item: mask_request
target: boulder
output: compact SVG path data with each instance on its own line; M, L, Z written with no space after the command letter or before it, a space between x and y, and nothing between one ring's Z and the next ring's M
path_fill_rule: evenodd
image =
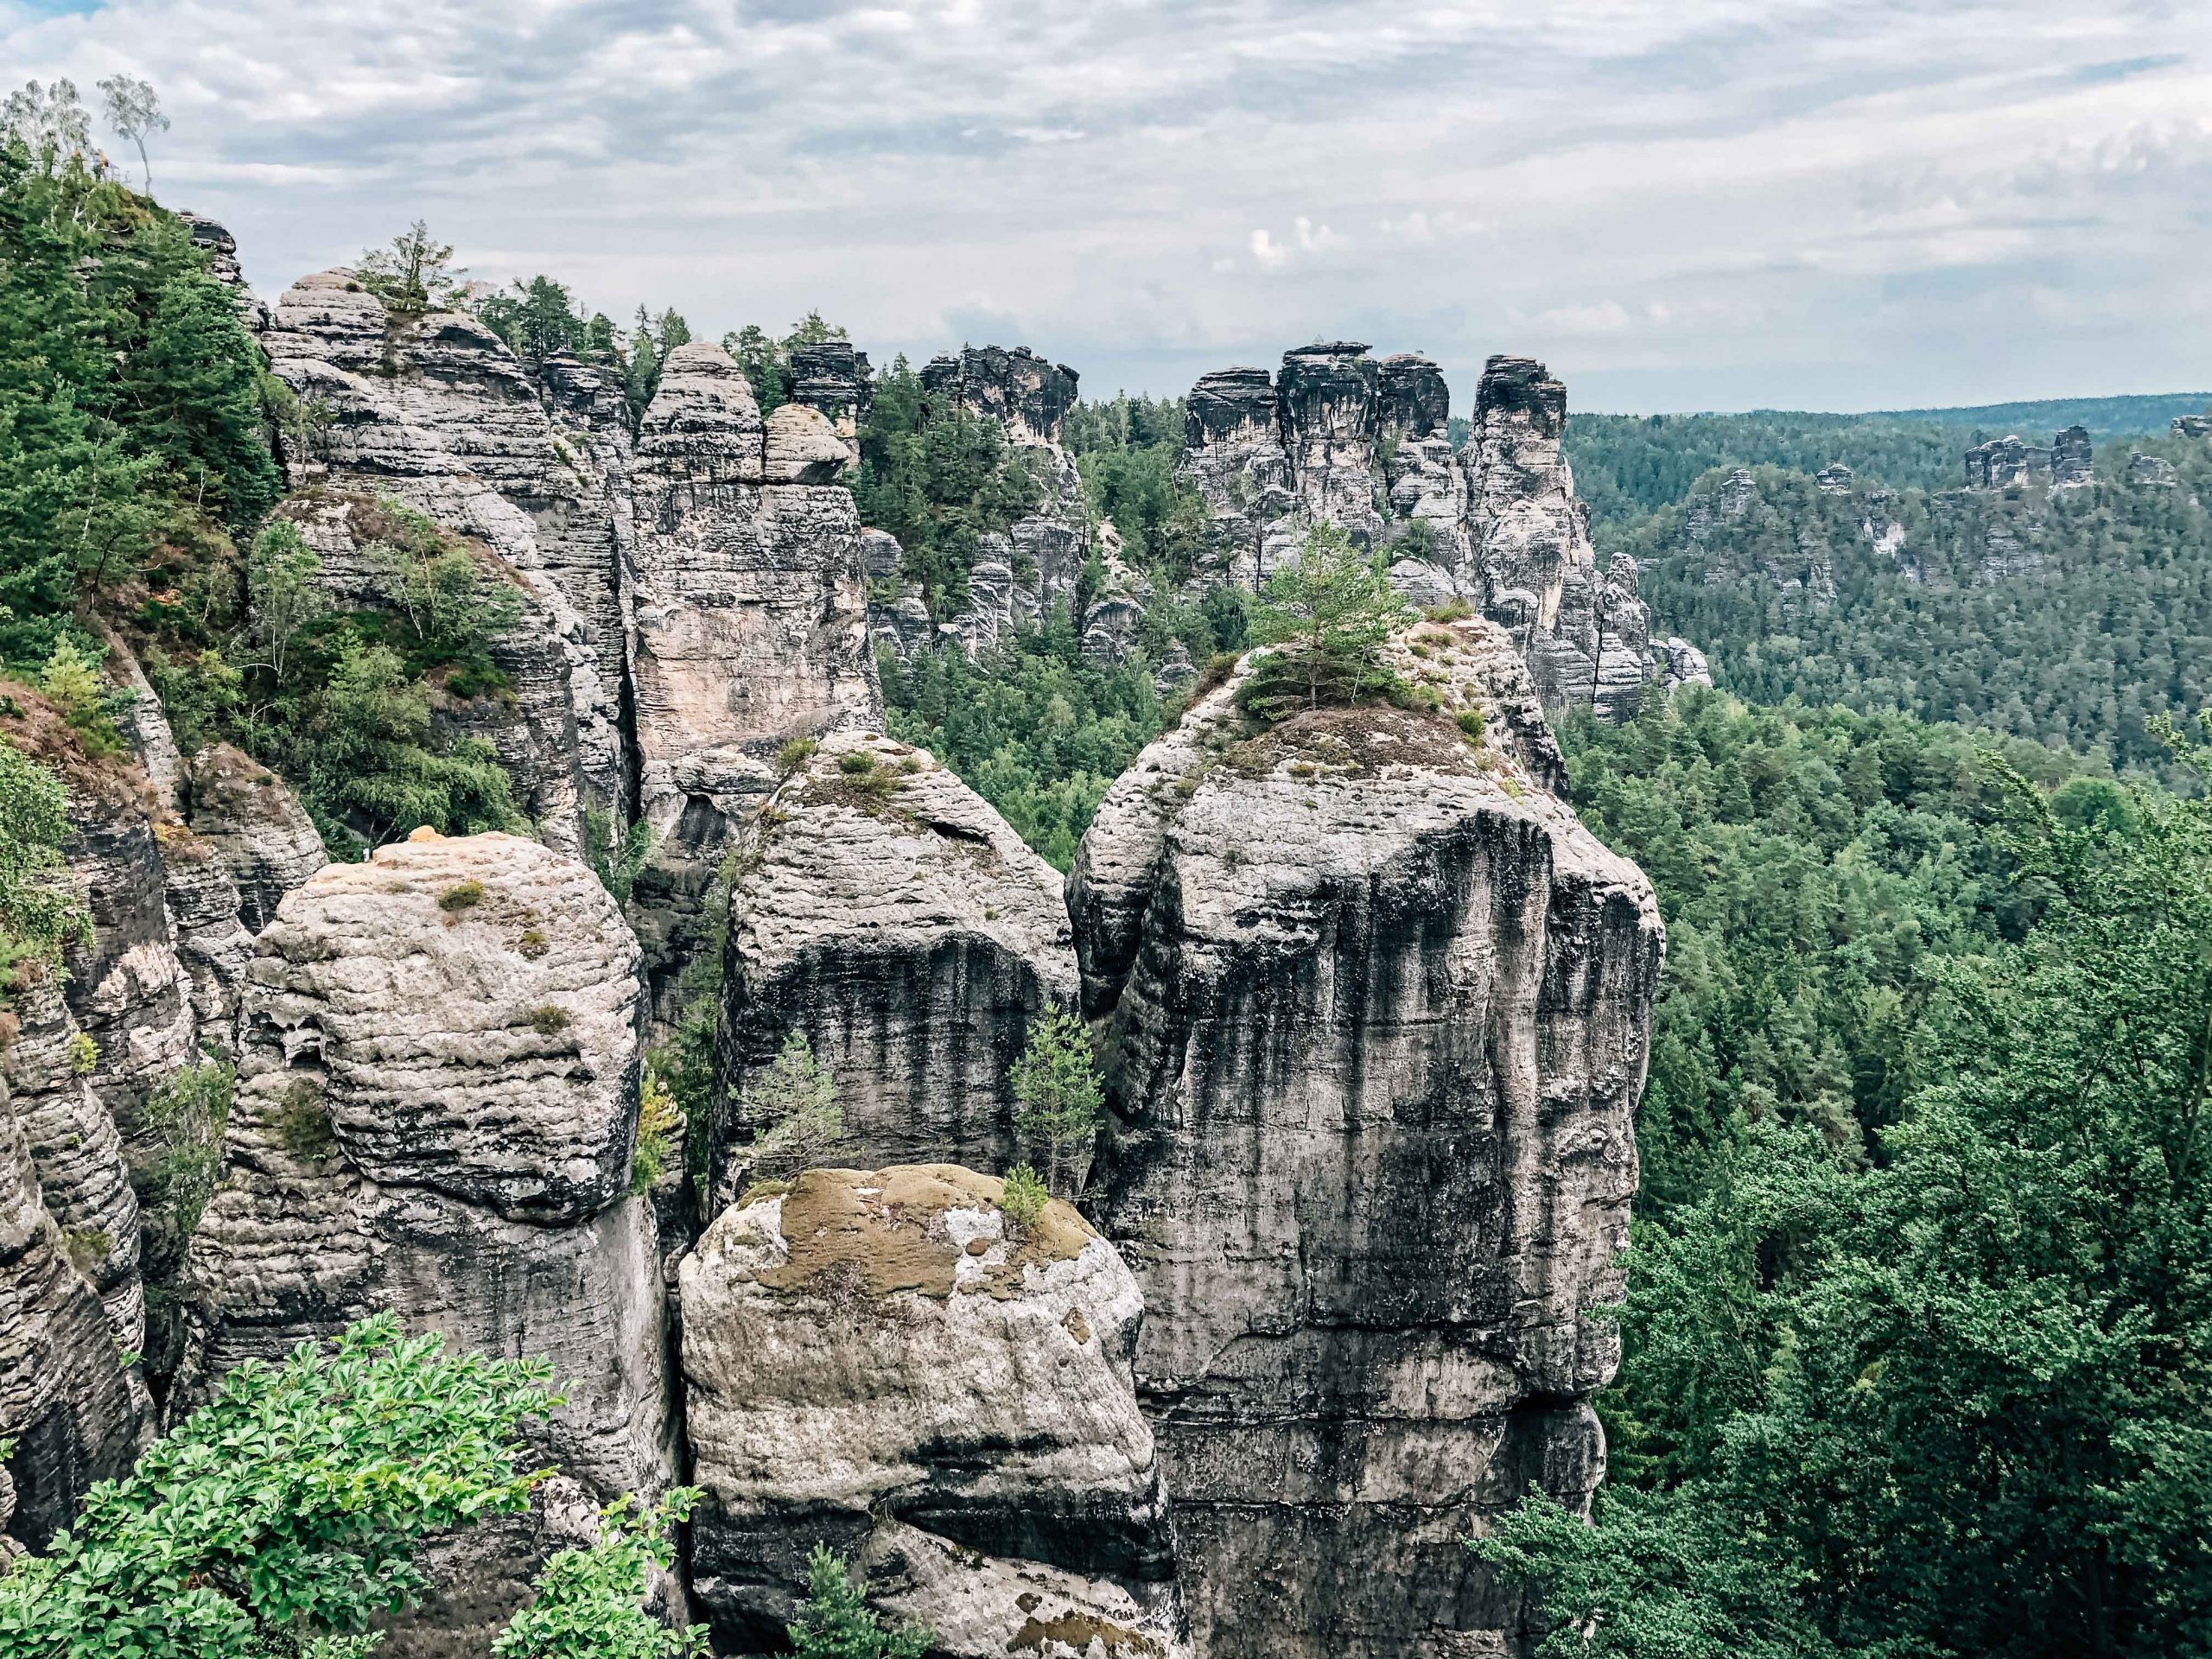
M682 1264L683 1359L695 1482L705 1494L692 1522L693 1590L723 1652L775 1651L804 1585L806 1554L817 1541L856 1556L870 1573L872 1598L893 1619L928 1624L934 1652L973 1659L1028 1651L1068 1659L1096 1650L1166 1659L1186 1654L1160 1467L1131 1382L1130 1361L1143 1308L1135 1282L1113 1247L1058 1199L1026 1230L1009 1224L997 1179L937 1163L868 1171L820 1168L719 1217Z
M1417 706L1319 709L1255 732L1235 710L1238 674L1205 696L1113 786L1080 850L1069 886L1088 1011L1103 1029L1112 1122L1093 1189L1097 1214L1135 1266L1147 1306L1135 1372L1167 1469L1197 1646L1213 1656L1502 1651L1521 1610L1460 1541L1536 1482L1568 1505L1581 1505L1603 1472L1603 1439L1587 1399L1614 1371L1618 1337L1597 1310L1617 1299L1636 1160L1631 1115L1642 1085L1663 936L1649 884L1583 829L1561 798L1560 761L1512 641L1483 620L1418 626L1395 645Z
M534 842L501 833L446 839L424 830L358 864L331 864L286 899L260 938L242 1009L243 1047L225 1148L229 1169L190 1246L192 1338L183 1377L189 1398L241 1359L281 1356L295 1341L382 1310L478 1351L550 1358L569 1399L541 1433L545 1452L601 1496L665 1485L672 1456L657 1249L651 1203L630 1192L640 1068L642 1000L637 943L598 880L581 864Z
M848 733L828 736L766 803L736 847L717 1058L716 1086L730 1116L713 1132L715 1199L727 1204L748 1172L748 1147L762 1128L742 1100L747 1087L796 1029L834 1077L845 1124L840 1157L871 1163L947 1159L1001 1168L1017 1157L1007 1072L1026 1043L1029 1022L1052 1003L1072 1001L1077 980L1060 879L979 796L924 752L875 735Z

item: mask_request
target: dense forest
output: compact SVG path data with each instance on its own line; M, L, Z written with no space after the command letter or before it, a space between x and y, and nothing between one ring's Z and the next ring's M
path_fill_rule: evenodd
M2116 766L2159 765L2164 751L2148 727L2153 716L2199 709L2212 700L2212 525L2202 501L2212 490L2212 455L2202 442L2156 438L2105 447L2098 454L2094 486L2068 492L1901 492L1885 503L1823 493L1803 473L1759 467L1750 498L1733 505L1720 499L1720 474L1707 474L1688 498L1622 528L1614 549L1637 556L1654 616L1706 650L1718 682L1753 701L1840 702L1976 724L2040 742L2104 753ZM2139 450L2171 462L2177 482L2164 486L2129 479L2126 460ZM1902 542L1878 545L1872 531L1891 526Z
M2078 422L2099 442L2164 433L2174 416L2204 412L2212 394L2072 399L1949 409L1833 414L1765 410L1738 414L1618 415L1573 413L1569 418L1565 448L1604 547L1613 527L1683 499L1703 474L1716 467L1772 466L1811 474L1835 462L1848 466L1868 485L1936 491L1963 484L1961 453L1978 442L2012 434L2042 445L2056 432Z

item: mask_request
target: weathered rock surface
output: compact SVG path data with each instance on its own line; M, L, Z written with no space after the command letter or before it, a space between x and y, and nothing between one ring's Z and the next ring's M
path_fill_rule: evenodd
M1000 1168L1016 1159L1007 1071L1026 1043L1029 1022L1052 1002L1072 1001L1077 976L1060 878L969 787L925 753L875 735L839 733L826 739L747 828L734 861L716 1082L731 1116L714 1131L715 1205L729 1202L747 1167L747 1147L761 1131L741 1096L795 1029L836 1079L845 1125L839 1158L869 1164L947 1159Z
M2051 449L2052 487L2054 491L2087 487L2094 482L2092 468L2094 455L2092 441L2087 429L2076 423L2055 435Z
M2053 474L2051 449L2027 444L2013 434L1970 448L1965 454L1965 466L1969 489L1999 490L2021 487L2031 482L2051 483Z
M79 1501L93 1482L125 1473L144 1441L151 1420L136 1372L118 1366L119 1345L98 1294L73 1264L67 1238L41 1188L37 1170L5 1077L0 1076L0 1440L14 1442L0 1473L0 1571L18 1544L39 1549L73 1516Z
M2127 472L2128 481L2137 486L2152 487L2175 487L2178 481L2176 471L2171 462L2164 458L2139 452L2131 453Z
M642 994L637 944L601 886L581 864L525 839L495 834L448 840L421 832L357 865L332 864L286 899L259 940L243 1011L244 1044L226 1145L229 1170L191 1245L194 1337L186 1365L188 1392L246 1357L278 1356L299 1338L384 1309L480 1352L544 1357L574 1385L542 1436L550 1456L602 1496L664 1485L671 1457L657 1250L650 1203L627 1192L638 1101Z
M772 760L785 742L848 726L879 726L882 714L867 620L859 520L849 491L828 480L803 481L843 453L825 416L801 404L777 410L777 472L787 481L768 482L771 433L741 371L721 346L697 341L672 352L640 429L631 478L635 519L626 580L632 617L630 662L643 817L652 827L655 851L635 893L658 1014L672 1018L676 983L702 942L703 896L738 823L775 786Z
M557 434L536 384L504 342L473 318L455 312L397 317L341 269L304 277L282 296L261 339L275 372L304 403L321 408L327 419L313 435L293 438L284 457L292 486L369 499L387 494L490 550L527 600L523 620L493 647L493 660L515 683L514 715L497 738L522 803L550 842L571 852L581 845L584 811L617 810L623 793L618 677L609 658L604 571L611 565L604 484L576 446ZM295 512L296 517L327 521L328 513ZM317 543L327 563L343 554Z
M1028 348L988 346L932 358L921 370L919 378L927 391L950 396L976 413L1001 422L1014 442L1027 445L1058 445L1065 416L1077 401L1078 378L1075 370L1052 363Z
M1448 393L1436 365L1414 353L1372 359L1364 346L1341 341L1287 352L1280 375L1245 367L1205 376L1188 397L1182 475L1207 503L1220 577L1256 588L1290 561L1315 526L1335 525L1359 546L1386 549L1394 585L1414 604L1471 601L1515 638L1548 705L1593 703L1616 718L1630 710L1647 683L1664 690L1705 671L1694 651L1652 639L1648 610L1636 594L1634 569L1601 573L1561 445L1566 414L1565 389L1532 359L1492 357L1482 376L1469 442L1455 456L1447 432Z
M185 792L187 821L193 834L209 847L228 873L238 895L239 919L247 934L257 934L273 919L283 897L303 883L329 860L310 818L284 780L230 744L213 744L191 760Z
M1131 1383L1130 1361L1144 1305L1121 1257L1066 1205L1056 1200L1022 1237L1010 1236L997 1179L946 1164L804 1173L787 1191L724 1212L682 1264L683 1366L695 1480L706 1495L692 1524L694 1591L726 1652L779 1649L815 1541L857 1553L870 1572L873 1598L892 1615L931 1626L936 1653L975 1659L1009 1653L1186 1655L1160 1465Z
M1560 768L1529 675L1497 629L1480 620L1416 632L1426 655L1399 659L1443 711L1323 710L1244 736L1227 684L1206 696L1115 785L1084 844L1069 886L1088 1007L1104 1027L1112 1124L1098 1210L1135 1265L1147 1308L1135 1370L1166 1463L1197 1645L1210 1656L1483 1652L1503 1643L1519 1610L1459 1541L1535 1480L1570 1505L1583 1502L1603 1471L1603 1440L1586 1397L1612 1375L1618 1338L1592 1310L1615 1299L1636 1163L1632 1127L1662 947L1656 902L1640 872L1602 848L1556 796ZM1471 744L1451 716L1479 709L1484 735Z

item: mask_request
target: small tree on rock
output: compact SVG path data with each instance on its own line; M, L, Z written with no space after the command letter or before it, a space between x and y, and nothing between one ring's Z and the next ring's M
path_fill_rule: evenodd
M809 1560L809 1594L787 1629L797 1659L919 1659L931 1644L931 1632L913 1624L889 1629L865 1603L866 1580L824 1545L817 1544Z
M435 242L424 220L418 219L385 248L367 250L356 263L355 274L364 287L381 298L394 314L412 316L458 303L465 273L450 266L454 247Z
M1277 570L1263 589L1250 626L1254 639L1268 648L1257 660L1240 698L1245 709L1270 721L1328 704L1348 704L1389 689L1397 682L1382 659L1382 645L1410 613L1393 588L1380 559L1360 551L1340 528L1324 524L1309 532L1296 563Z
M1043 1148L1047 1189L1058 1192L1064 1168L1072 1174L1084 1165L1104 1116L1102 1084L1088 1031L1079 1014L1071 1007L1053 1005L1031 1027L1027 1045L1011 1071L1011 1080L1016 1104L1014 1123L1017 1133Z
M740 1097L747 1119L760 1127L752 1149L752 1170L758 1179L783 1179L818 1163L842 1136L843 1125L832 1076L817 1061L804 1033L795 1029L788 1034L775 1059L755 1077Z

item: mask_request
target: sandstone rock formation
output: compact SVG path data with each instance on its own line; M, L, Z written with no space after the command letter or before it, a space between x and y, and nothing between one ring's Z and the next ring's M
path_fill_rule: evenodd
M332 864L286 899L260 938L243 1010L244 1045L226 1147L229 1170L191 1245L194 1336L184 1380L188 1398L241 1359L278 1356L301 1338L385 1309L481 1352L543 1356L574 1385L542 1437L550 1456L601 1496L664 1485L673 1458L652 1206L627 1191L638 1105L642 998L637 942L590 871L534 842L499 834L445 840L424 830L357 865Z
M2051 448L2052 488L2056 491L2086 487L2093 484L2093 444L2087 429L2076 423L2056 435Z
M1535 1479L1567 1503L1582 1503L1603 1471L1603 1440L1586 1399L1612 1375L1618 1337L1592 1310L1615 1299L1636 1164L1632 1126L1662 946L1656 902L1641 873L1598 844L1559 798L1560 763L1512 643L1483 620L1417 629L1398 660L1442 711L1322 710L1246 736L1234 711L1234 679L1205 697L1109 792L1069 883L1087 1007L1104 1030L1112 1124L1098 1211L1135 1262L1147 1309L1135 1370L1166 1464L1197 1646L1210 1656L1498 1651L1518 1611L1459 1541ZM1464 737L1452 713L1479 714L1480 738Z
M1823 494L1847 496L1852 495L1856 490L1855 475L1852 468L1839 461L1821 468L1815 475L1816 485Z
M635 526L625 580L632 620L630 669L643 818L651 825L655 853L636 893L658 1013L671 1015L676 982L700 945L703 896L738 823L775 786L771 761L785 743L842 727L880 724L880 702L867 620L858 518L850 493L824 475L844 453L828 417L804 405L787 404L765 422L742 372L721 346L696 341L670 353L654 399L642 419L631 476Z
M1532 359L1492 357L1478 387L1471 437L1455 457L1447 432L1448 394L1434 363L1413 353L1372 359L1363 345L1340 342L1287 352L1280 375L1245 367L1204 376L1188 397L1183 476L1207 503L1221 577L1255 588L1290 561L1315 525L1334 524L1360 546L1387 549L1393 582L1414 604L1469 600L1515 637L1548 704L1592 702L1616 716L1631 709L1646 683L1663 689L1705 674L1701 656L1677 641L1654 641L1631 569L1601 573L1560 442L1565 425L1565 390Z
M2128 481L2138 486L2158 488L2175 487L2178 482L2177 476L2171 462L2164 458L2139 452L2131 453L2127 471Z
M1969 448L1964 457L1967 486L1971 490L1998 491L2019 488L2037 482L2054 489L2081 488L2092 484L2093 444L2086 428L2075 424L2056 434L2049 448L2028 444L2013 434Z
M275 374L325 416L320 428L289 439L283 454L291 486L369 503L388 495L486 548L526 600L523 620L493 647L493 660L514 683L515 712L495 735L521 803L552 843L572 851L580 847L586 810L613 810L623 797L618 680L605 632L604 571L611 563L601 486L575 447L556 434L533 381L502 340L466 314L398 316L340 269L304 277L282 296L261 339ZM373 569L340 540L315 543L339 591L373 582ZM346 525L327 509L294 515L336 530Z
M40 1548L73 1516L78 1503L93 1482L126 1472L145 1439L151 1421L134 1372L119 1366L117 1336L94 1289L73 1264L67 1237L48 1206L6 1078L0 1076L0 1440L14 1443L0 1472L0 1571L19 1545Z
M749 1144L767 1127L743 1099L747 1085L796 1029L836 1079L845 1125L839 1159L867 1164L956 1159L995 1169L1017 1159L1007 1071L1025 1045L1029 1022L1052 1002L1072 1001L1077 978L1060 879L972 790L923 752L871 734L842 734L827 737L749 825L734 859L716 1084L731 1116L713 1128L715 1206L729 1202L747 1173Z
M306 881L329 860L312 822L288 785L274 773L230 744L215 744L196 754L190 764L186 790L188 823L194 835L210 848L228 873L238 896L239 920L247 934L257 934L273 919L283 896Z
M1000 1181L950 1165L876 1170L818 1170L717 1220L682 1265L683 1370L696 1483L706 1494L692 1528L693 1589L724 1652L777 1650L815 1541L858 1554L887 1611L933 1629L932 1653L976 1659L1025 1652L1179 1659L1186 1653L1160 1464L1131 1383L1130 1361L1144 1305L1116 1250L1059 1200L1019 1237L1000 1205Z

